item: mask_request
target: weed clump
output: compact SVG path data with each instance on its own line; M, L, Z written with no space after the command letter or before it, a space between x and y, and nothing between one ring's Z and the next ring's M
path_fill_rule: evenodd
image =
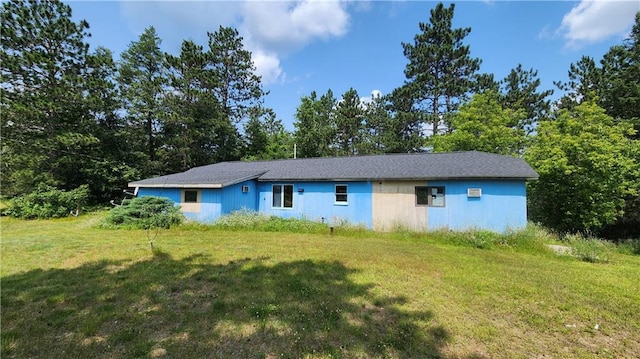
M267 216L254 211L243 209L221 217L213 223L212 227L215 228L229 230L248 230L272 232L316 233L327 233L329 230L329 225L324 223L317 222L304 219L292 218L283 218L275 216Z
M593 263L604 263L608 262L610 257L612 244L606 242L592 237L586 237L580 234L568 234L564 237L564 241L571 247L571 254L582 261Z

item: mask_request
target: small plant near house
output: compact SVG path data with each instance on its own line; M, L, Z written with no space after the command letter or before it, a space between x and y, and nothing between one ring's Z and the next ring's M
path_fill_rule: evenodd
M11 199L3 213L10 216L23 219L42 219L66 217L72 215L77 215L82 207L87 203L89 194L88 186L84 185L69 191L61 190L51 186L41 184L31 193Z
M169 228L179 225L184 221L184 217L180 212L178 207L170 200L165 198L148 196L125 201L122 206L117 206L110 210L105 219L105 227L135 229L140 229Z

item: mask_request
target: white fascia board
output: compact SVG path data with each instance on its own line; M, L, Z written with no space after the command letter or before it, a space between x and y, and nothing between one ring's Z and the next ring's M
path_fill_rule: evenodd
M155 184L141 184L133 182L134 183L129 183L129 187L150 188L221 188L224 186L218 183L216 184L173 184L169 183Z

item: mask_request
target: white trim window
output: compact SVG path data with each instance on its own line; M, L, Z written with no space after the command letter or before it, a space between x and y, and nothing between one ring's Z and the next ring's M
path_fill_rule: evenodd
M445 186L415 186L416 201L416 205L420 206L437 207L445 207Z
M293 208L293 185L288 184L284 185L280 184L272 185L272 208Z
M339 185L335 185L335 204L339 204L344 205L348 204L348 186L343 184L337 184Z

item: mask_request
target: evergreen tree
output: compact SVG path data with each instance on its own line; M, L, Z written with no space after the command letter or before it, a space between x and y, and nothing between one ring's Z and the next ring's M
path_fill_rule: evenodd
M315 90L308 96L303 97L296 111L296 120L294 121L295 131L294 136L297 147L297 153L298 157L326 157L335 155L335 147L334 142L336 130L335 127L335 115L334 111L337 101L334 96L330 89L318 99Z
M277 119L273 110L269 109L259 109L250 114L250 119L246 122L244 131L245 135L245 153L242 160L263 160L291 158L293 153L293 140L291 134L285 130L281 120Z
M180 172L193 167L210 164L217 155L217 144L213 141L216 137L217 121L221 120L226 123L222 109L215 97L212 89L206 87L208 83L208 73L206 69L208 63L207 56L203 51L203 46L196 45L193 41L187 40L182 43L180 55L176 57L165 53L166 64L169 71L169 81L170 89L165 96L164 101L167 113L163 122L162 135L163 143L161 154L167 172Z
M343 94L341 99L338 103L335 110L336 136L335 140L336 154L339 156L350 156L357 155L362 143L363 123L363 119L364 113L358 93L355 89L351 88Z
M600 104L606 109L608 114L620 121L627 121L632 123L637 131L640 131L640 11L635 15L635 23L629 36L622 45L612 46L602 59L602 80L600 94ZM640 133L636 132L634 139L640 139Z
M424 142L422 133L423 127L422 117L418 112L414 111L412 97L406 93L409 91L407 86L396 88L389 97L389 110L392 119L387 133L386 148L385 153L406 153L419 152L423 150Z
M82 167L78 166L79 170L85 172L91 186L90 188L94 196L93 200L107 201L121 195L123 189L129 182L140 178L138 167L131 155L131 151L127 137L127 130L125 120L117 113L122 106L115 81L117 70L111 51L102 47L98 47L95 52L87 57L88 69L86 80L88 84L86 94L86 102L90 117L96 122L97 127L94 134L99 140L99 153L94 156L90 165Z
M560 108L571 109L583 102L593 100L602 92L602 70L598 68L593 58L584 55L578 62L571 64L568 73L568 82L563 82L557 81L553 83L561 90L565 92L558 102Z
M412 111L417 112L421 121L431 124L430 132L434 135L444 131L449 131L449 117L457 108L474 86L474 76L480 65L480 59L470 57L470 50L468 45L463 45L463 40L470 32L471 28L452 28L452 23L455 5L451 4L447 9L441 2L431 11L430 23L419 23L420 33L415 36L413 44L403 43L404 54L409 61L405 69L406 80L404 85L406 89L401 93L408 96L412 101Z
M386 96L374 95L371 102L365 106L364 115L364 124L362 134L362 140L358 152L362 154L380 154L384 153L390 148L394 147L391 143L395 133L392 128L392 118L388 110L388 100Z
M207 34L209 38L208 65L211 82L205 86L212 89L225 114L231 123L235 124L243 120L250 110L261 105L265 93L262 89L260 77L255 74L255 67L252 61L250 52L244 49L242 39L236 29L221 26L217 32Z
M553 94L553 90L546 90L538 93L538 88L541 82L537 75L537 71L533 69L528 70L524 70L520 63L516 68L511 70L510 72L501 83L503 88L500 100L503 107L515 111L522 109L526 115L518 123L512 124L513 127L530 132L533 130L533 125L541 120L543 120L549 115L550 107L550 102L547 98Z
M87 21L72 22L70 7L58 1L33 1L11 1L2 3L0 33L2 46L0 57L2 84L1 90L2 108L0 112L2 139L2 157L1 186L3 195L11 196L30 192L39 183L45 183L67 189L71 189L86 183L87 179L77 171L79 163L90 162L97 152L99 140L95 137L96 123L87 110L84 94L87 89L86 75L88 46L85 42L88 26Z
M161 115L164 111L163 104L163 99L166 93L167 77L164 65L164 53L160 50L161 40L153 27L148 27L141 35L138 40L131 43L127 49L122 53L117 81L119 85L128 124L128 138L131 147L136 155L136 161L144 177L156 174L162 174L166 172L158 158L158 151L161 146L161 141L158 137L163 125Z

